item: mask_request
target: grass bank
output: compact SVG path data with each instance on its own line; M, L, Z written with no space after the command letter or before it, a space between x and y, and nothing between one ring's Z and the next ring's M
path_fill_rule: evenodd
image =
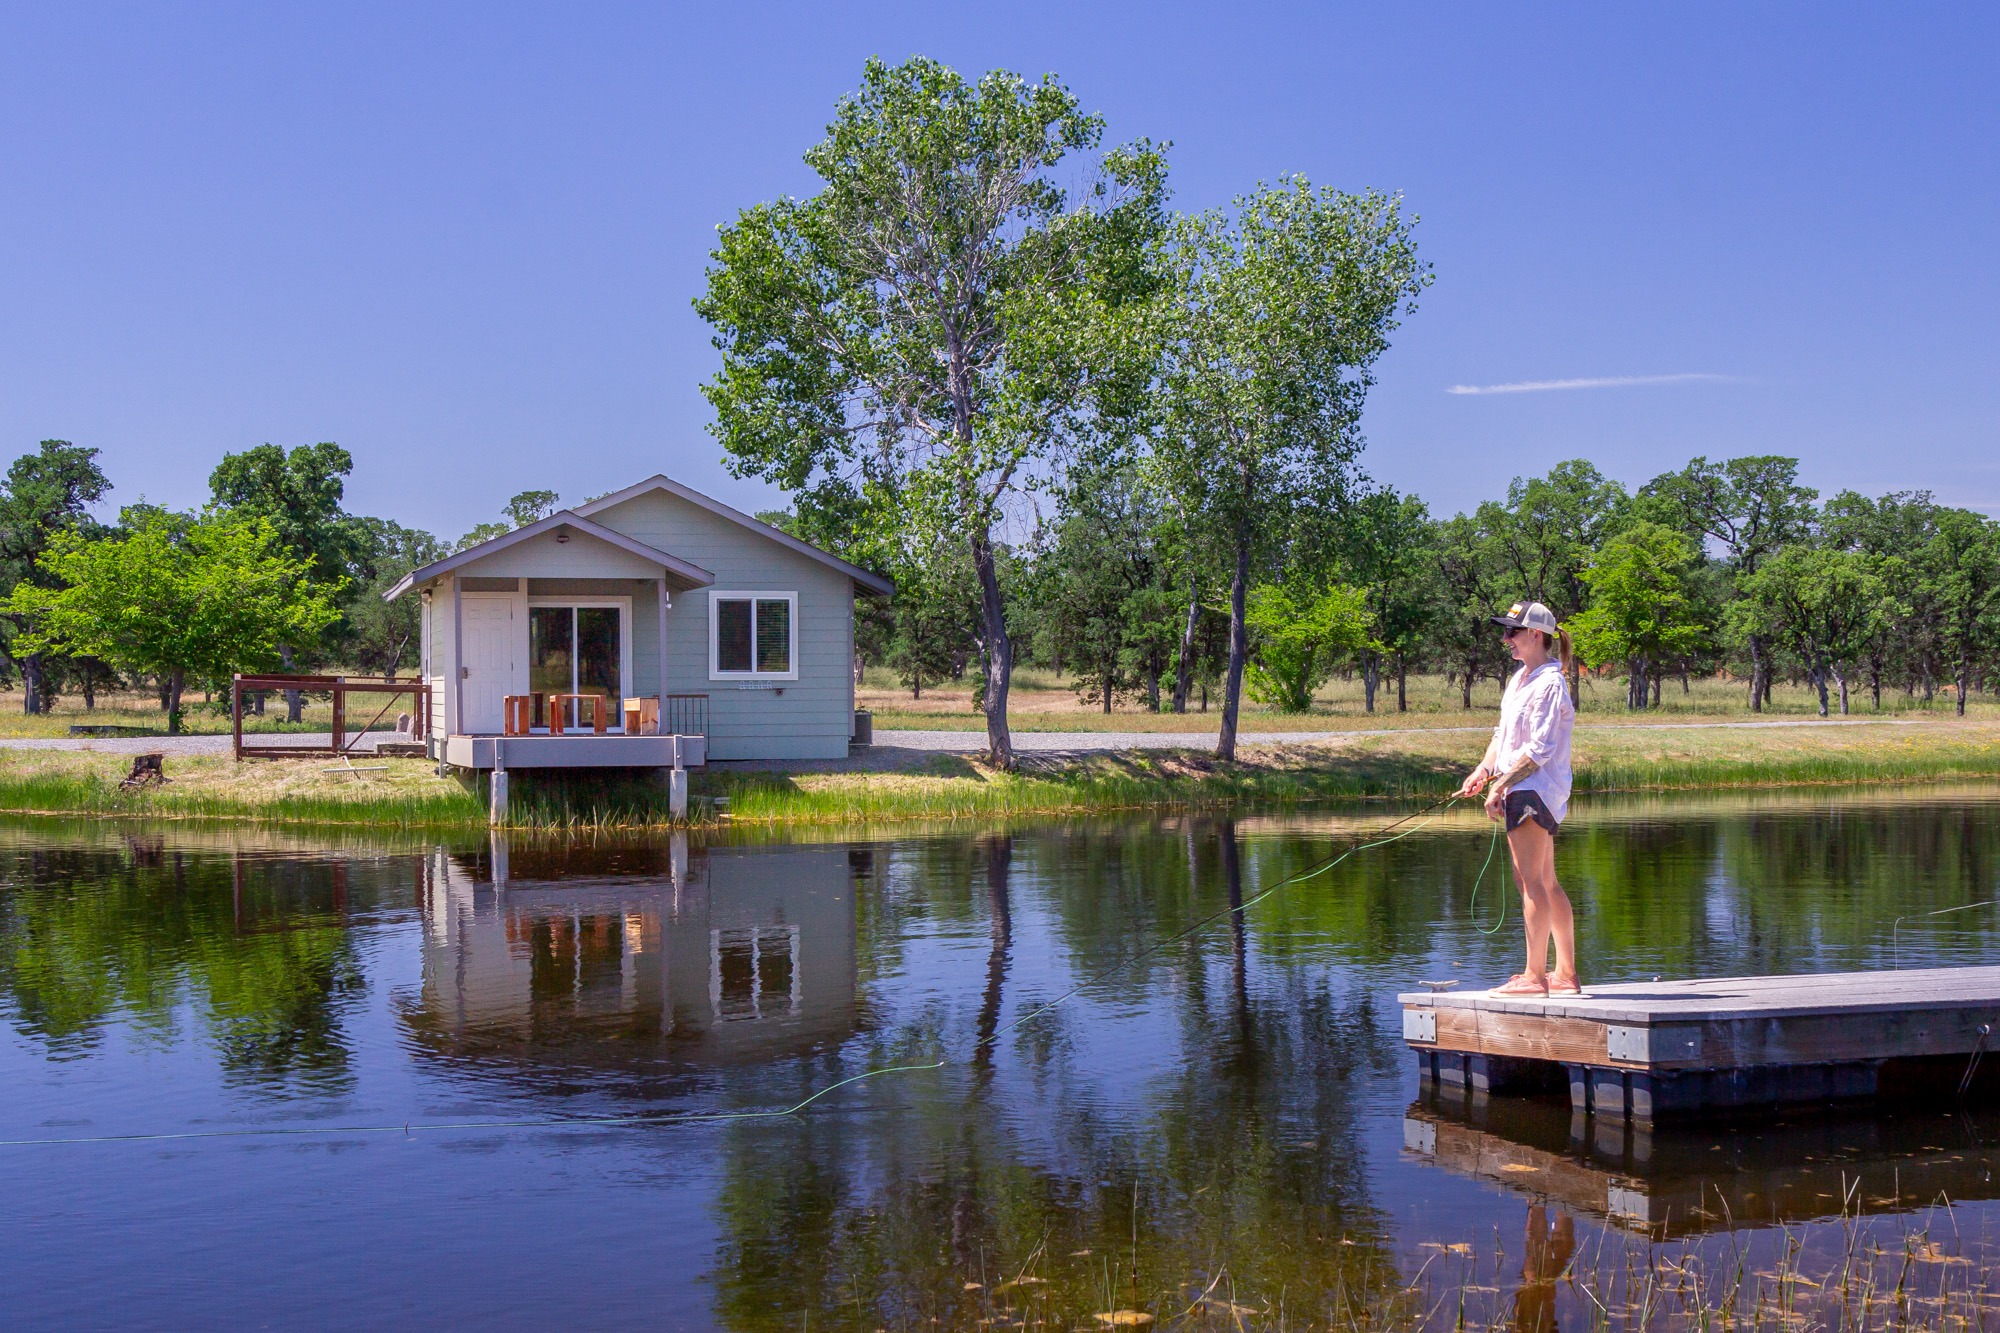
M1019 773L997 773L964 756L925 756L893 771L708 771L694 775L697 798L726 797L730 824L770 827L1085 815L1126 811L1276 807L1428 797L1445 792L1478 757L1485 739L1479 734L1419 730L1312 744L1246 748L1237 763L1223 765L1201 750L1154 750L1024 762ZM487 826L483 791L416 760L387 759L357 776L316 760L234 762L222 756L169 757L169 786L129 793L117 790L130 758L102 752L0 750L0 811L469 832ZM1878 784L2000 778L2000 722L1826 728L1579 730L1575 759L1579 792L1683 791L1835 784ZM610 829L653 826L666 822L665 793L655 781L581 775L537 783L517 773L511 822L517 827Z
M1306 804L1428 797L1442 794L1476 762L1485 745L1484 735L1415 731L1325 743L1245 748L1236 763L1225 765L1197 750L1159 750L1090 756L1053 763L1026 762L1018 774L998 774L968 759L939 757L925 771L896 773L709 773L701 779L707 791L727 796L734 823L863 823L890 820L942 820L1017 815L1073 815L1124 810ZM1982 721L1915 726L1580 731L1575 776L1580 792L1664 791L1939 781L2000 777L2000 723Z

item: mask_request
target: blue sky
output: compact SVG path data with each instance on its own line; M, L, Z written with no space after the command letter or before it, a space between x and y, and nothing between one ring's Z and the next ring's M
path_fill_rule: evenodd
M1366 421L1369 471L1449 513L1501 492L1508 478L1580 455L1633 485L1698 453L1791 452L1822 490L1930 487L1944 500L2000 513L2000 215L2000 8L1970 6L765 5L10 5L0 9L0 420L8 457L51 435L100 447L119 500L195 504L220 453L257 444L338 440L356 455L350 506L455 536L531 485L580 499L660 470L750 508L776 496L723 470L698 389L717 361L692 308L715 226L756 201L812 188L800 159L870 54L1060 75L1123 138L1172 139L1176 204L1200 209L1280 173L1405 193L1437 280L1383 362ZM1641 381L1481 394L1451 389L1582 380Z

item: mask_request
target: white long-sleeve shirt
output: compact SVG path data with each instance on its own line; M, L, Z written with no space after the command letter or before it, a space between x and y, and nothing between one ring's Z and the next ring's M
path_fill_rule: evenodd
M1500 718L1495 730L1496 776L1505 774L1525 755L1540 765L1536 771L1512 786L1512 790L1537 792L1557 822L1565 818L1572 785L1571 734L1575 714L1559 661L1553 659L1532 670L1516 670L1503 691Z

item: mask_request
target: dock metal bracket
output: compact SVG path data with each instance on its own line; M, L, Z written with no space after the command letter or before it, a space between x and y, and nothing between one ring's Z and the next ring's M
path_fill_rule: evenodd
M1645 1026L1606 1025L1607 1055L1610 1060L1625 1063L1651 1064L1671 1060L1696 1060L1702 1055L1702 1035L1699 1029L1686 1027L1660 1028Z
M1403 1037L1406 1042L1436 1043L1437 1039L1437 1017L1434 1009L1412 1009L1403 1010Z

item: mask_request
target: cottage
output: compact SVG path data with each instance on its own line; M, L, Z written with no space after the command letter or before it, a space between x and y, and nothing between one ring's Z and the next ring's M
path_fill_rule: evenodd
M841 758L847 754L854 726L854 595L886 596L892 585L882 578L660 475L418 568L385 595L422 598L422 675L431 687L432 755L459 768L664 767L715 760Z

